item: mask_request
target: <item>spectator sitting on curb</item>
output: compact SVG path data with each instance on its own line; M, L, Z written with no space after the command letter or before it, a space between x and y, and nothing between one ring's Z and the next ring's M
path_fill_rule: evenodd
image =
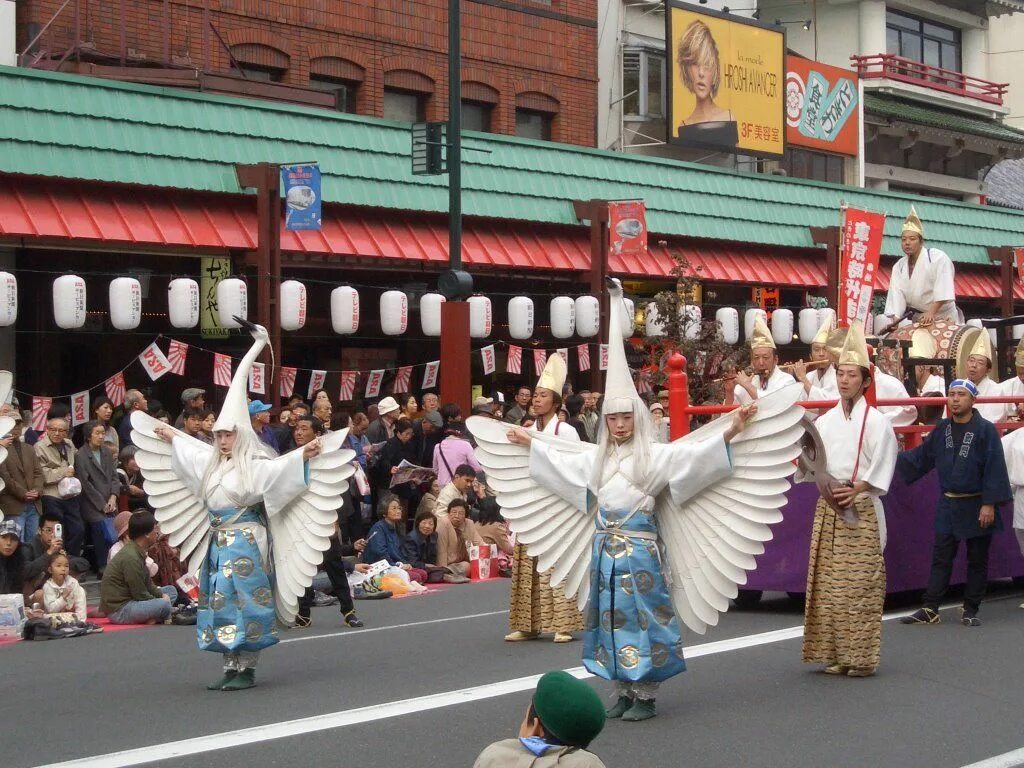
M426 582L431 583L441 582L447 569L442 568L437 565L437 518L431 511L427 510L418 513L415 518L413 529L405 538L402 544L402 558L414 568L424 571L427 575Z
M448 583L464 583L469 581L470 564L468 550L468 544L480 545L485 543L477 531L474 523L468 519L468 505L464 499L454 499L449 504L446 516L438 518L438 565L449 568L452 572L444 575L443 580Z
M14 519L6 519L0 522L0 594L19 594L24 596L26 587L25 578L25 554L20 542L20 528Z
M388 496L382 501L383 513L380 520L371 527L362 555L364 563L371 564L385 559L391 566L405 570L411 580L421 584L427 581L427 572L403 562L402 545L404 536L397 529L402 523L404 513L401 500L395 496Z
M564 671L552 671L542 676L538 682L533 699L519 728L519 737L496 742L487 747L474 762L474 768L548 768L553 765L562 768L604 768L604 763L587 749L605 725L604 707L597 693L588 685Z
M112 624L152 624L166 621L171 617L172 604L178 594L173 587L157 588L146 570L145 554L160 535L153 513L141 512L131 516L128 527L129 541L108 564L102 580L100 609L108 616Z
M68 556L61 551L50 556L48 570L49 577L43 585L41 592L41 602L44 612L48 615L66 615L61 617L68 621L86 622L87 616L86 592L77 580L70 575L70 562Z
M469 464L462 464L457 466L450 482L442 487L434 506L434 514L439 518L445 516L452 501L457 499L467 501L469 491L478 472Z
M56 536L56 526L61 523L60 515L52 510L45 510L41 516L39 529L33 539L24 545L23 549L25 558L25 580L31 590L39 587L47 570L51 556L65 549L63 538ZM77 578L88 571L90 563L84 558L69 556L70 572Z
M128 536L129 523L132 517L133 513L128 511L124 511L117 514L114 520L114 527L117 538L116 542L110 546L108 555L111 560L122 550L129 541ZM155 561L146 554L145 563L147 572L151 578L155 578L158 572L158 567Z

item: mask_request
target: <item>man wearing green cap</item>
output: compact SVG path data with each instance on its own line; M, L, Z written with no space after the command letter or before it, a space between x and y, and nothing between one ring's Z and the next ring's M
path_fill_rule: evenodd
M601 731L606 719L603 705L597 693L588 685L564 671L553 671L545 674L539 679L535 693L519 731L519 738L499 741L488 746L476 759L473 768L545 768L556 765L560 768L604 768L604 763L595 755L586 749Z

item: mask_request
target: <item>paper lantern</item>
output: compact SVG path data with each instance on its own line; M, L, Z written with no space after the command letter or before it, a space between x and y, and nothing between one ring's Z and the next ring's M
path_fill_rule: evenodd
M510 338L519 340L532 338L534 330L534 301L528 297L518 296L508 300L508 325Z
M775 309L772 315L771 322L772 337L776 345L783 345L792 343L793 339L793 334L794 318L791 310L785 308Z
M600 303L597 297L591 296L582 296L575 299L576 333L580 336L586 338L597 336L600 329Z
M575 302L571 297L559 296L552 299L550 303L550 321L552 336L557 339L563 339L571 337L575 330Z
M360 312L359 294L353 287L343 286L333 289L331 296L331 308L332 326L335 333L343 335L349 335L357 332L359 326Z
M715 319L719 327L724 342L731 345L739 343L739 316L738 312L735 308L727 307L721 307L716 312Z
M55 324L62 329L74 329L83 327L86 317L86 288L84 280L78 275L64 275L54 280L53 287L53 305Z
M425 336L438 337L441 333L441 308L446 299L441 293L426 293L420 299L419 308L422 332Z
M385 292L381 295L379 305L381 330L386 335L400 335L406 332L408 324L408 297L404 292L391 290Z
M467 300L470 310L470 338L486 338L490 336L492 328L492 307L491 300L485 296L472 296Z
M624 306L624 310L622 318L622 332L623 338L629 338L634 334L635 328L635 304L633 300L627 298L623 298Z
M819 315L818 310L811 308L805 308L800 310L798 317L798 330L800 341L804 344L811 344L820 327Z
M231 329L242 327L232 317L237 316L243 319L247 319L247 287L243 280L236 278L229 278L221 281L217 285L218 322L220 326Z
M123 277L112 280L109 286L109 309L111 323L116 330L131 330L137 328L141 321L141 312L142 294L140 282L136 278Z
M0 272L0 326L9 326L15 324L17 317L17 308L18 304L17 283L16 277L12 274L7 272Z
M649 338L653 338L660 337L665 335L665 325L658 314L657 304L653 302L646 303L644 315L645 326L644 335Z
M173 328L187 329L196 327L200 319L200 287L196 280L185 278L178 278L171 281L168 286L168 318Z
M298 281L292 280L282 281L280 288L280 323L283 331L298 331L305 325L307 317L307 294L305 285Z
M681 305L678 311L683 335L686 339L695 340L700 337L702 322L702 310L699 305Z
M760 315L761 319L767 324L767 314L765 310L758 308L751 308L746 310L744 318L744 338L749 340L752 335L756 317Z

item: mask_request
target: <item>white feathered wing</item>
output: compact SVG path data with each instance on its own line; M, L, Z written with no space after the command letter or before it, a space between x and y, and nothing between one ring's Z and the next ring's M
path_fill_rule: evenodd
M329 548L343 495L348 489L348 479L353 473L354 451L341 448L347 435L347 429L321 438L321 454L309 461L309 483L307 489L279 511L268 517L268 530L271 542L272 582L278 619L285 625L291 625L298 610L298 599L311 584L325 551ZM171 545L179 548L179 557L190 573L197 574L207 553L211 535L211 526L206 505L171 468L172 446L155 435L154 427L168 425L140 412L132 414L132 439L137 448L136 458L144 478L144 486L163 533L167 534ZM176 439L189 440L198 451L212 455L214 448L178 430L174 430Z
M554 492L536 483L530 476L528 447L510 443L507 438L508 424L484 417L470 417L466 422L477 443L475 454L487 473L487 483L496 493L496 499L518 542L526 545L529 556L538 558L538 571L543 572L553 569L550 582L555 586L562 584L567 598L575 598L581 611L589 598L590 547L595 529L596 504L583 512ZM569 442L541 432L530 432L533 439L547 443L554 449L570 455L596 451L596 446L587 443Z
M0 370L0 404L4 404L8 403L13 387L13 376L10 371ZM13 417L7 415L0 417L0 437L7 436L14 427L15 421ZM0 445L0 463L6 460L7 454L7 449ZM5 483L0 479L0 492L5 488ZM0 521L4 516L2 510L0 510Z

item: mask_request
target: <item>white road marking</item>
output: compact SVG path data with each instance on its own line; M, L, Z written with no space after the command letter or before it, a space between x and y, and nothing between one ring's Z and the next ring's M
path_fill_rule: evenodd
M508 610L495 611L413 622L360 629L350 629L316 635L291 637L281 640L278 644L282 644L300 642L340 636L355 636L367 633L414 627L490 616L507 614Z
M963 766L962 768L1018 768L1024 765L1024 748L1016 750L999 755L968 765Z
M257 726L144 747L38 766L35 768L124 768L230 748L339 728L453 706L530 690L535 687L540 674L359 708ZM686 647L687 659L730 652L802 637L803 629L803 625ZM1013 762L982 762L964 768L1013 768L1020 764ZM911 614L913 609L885 614L882 621L896 620ZM592 677L582 666L564 670L580 679ZM380 630L452 620L439 619L430 621L376 628ZM992 759L998 760L1024 754L1022 750ZM307 638L292 638L288 641L310 640L333 635L321 635ZM940 607L945 611L959 604Z

